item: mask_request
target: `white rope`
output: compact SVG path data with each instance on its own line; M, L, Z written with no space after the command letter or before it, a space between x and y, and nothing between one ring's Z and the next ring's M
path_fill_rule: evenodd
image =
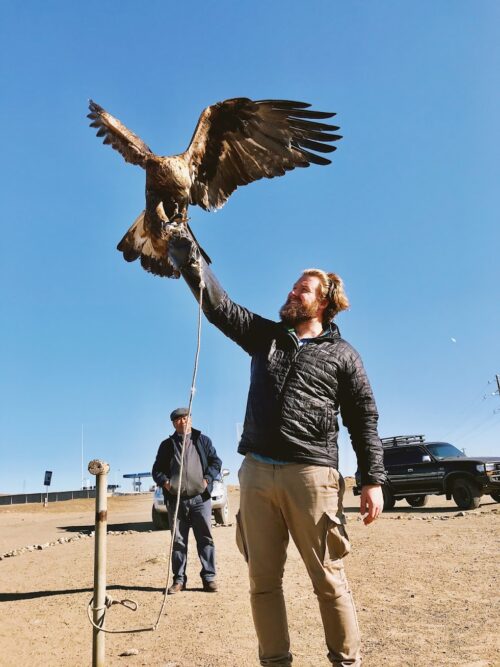
M156 631L158 627L165 608L168 592L171 564L177 519L180 502L180 496L184 459L184 455L187 436L187 431L184 432L181 451L181 461L179 475L180 482L178 486L175 510L173 520L173 526L171 526L171 539L167 567L167 576L162 604L156 621L153 625L134 629L122 630L108 630L103 627L107 609L113 604L120 604L136 612L138 605L133 601L128 599L120 601L114 601L111 597L106 596L105 607L93 607L93 597L90 601L87 610L87 614L90 622L93 627L102 632L113 634L135 633L149 631ZM191 417L192 404L196 388L196 381L201 343L202 306L203 292L206 285L203 279L201 258L199 258L197 264L200 273L198 321L197 330L197 342L194 365L188 408L188 423ZM102 625L97 625L93 620L90 614L91 611L102 611L103 613L99 620Z
M177 492L176 503L173 521L173 526L171 526L171 532L172 536L171 540L167 565L167 577L163 600L157 620L153 627L153 631L157 629L166 604L167 599L170 574L170 568L177 524L177 519L180 502L180 495L182 480L184 461L184 455L187 436L187 429L184 431L181 452L181 460L179 474L179 483ZM192 404L196 388L196 378L197 376L201 339L202 307L203 291L205 284L203 280L201 257L198 261L198 266L200 273L200 279L199 288L200 292L198 313L197 342L192 380L188 408L188 423L191 418Z

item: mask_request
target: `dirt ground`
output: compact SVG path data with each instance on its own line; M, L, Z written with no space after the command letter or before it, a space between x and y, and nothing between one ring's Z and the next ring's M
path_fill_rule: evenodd
M365 667L421 667L456 666L465 667L498 667L500 663L499 623L500 619L500 506L485 496L479 509L460 515L453 503L435 496L425 508L412 509L403 501L368 528L357 520L356 500L349 491L346 498L349 533L354 549L344 562L356 601L363 638ZM86 614L93 587L94 537L80 535L93 530L94 500L57 502L47 508L31 505L0 508L0 556L16 549L18 554L0 560L0 665L7 667L22 665L91 665L92 629ZM107 666L234 667L241 665L258 665L254 632L250 614L246 566L234 544L235 523L213 529L217 552L219 592L210 594L201 590L195 544L190 544L187 591L167 598L165 613L156 632L106 635ZM108 508L109 532L107 569L108 593L116 600L131 598L140 605L135 613L115 604L106 614L107 629L127 629L151 626L156 621L163 597L170 532L151 532L151 495L110 497ZM291 544L285 575L285 587L294 660L296 667L328 666L317 603L298 553ZM229 489L233 517L238 505L238 487ZM133 648L135 655L120 655ZM22 547L45 546L29 551Z

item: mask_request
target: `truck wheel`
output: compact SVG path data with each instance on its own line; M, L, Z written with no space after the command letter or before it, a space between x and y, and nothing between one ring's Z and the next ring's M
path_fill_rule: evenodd
M428 500L428 495L421 495L417 496L409 496L405 498L408 504L412 507L416 508L423 507L427 504Z
M394 508L396 500L391 490L387 486L383 486L382 490L383 492L383 498L384 502L383 507L383 512Z
M214 512L214 518L217 525L221 525L226 526L228 525L229 515L229 510L228 501L226 501L225 505L221 508L214 509L213 514Z
M452 495L456 504L460 509L465 510L475 509L479 507L481 496L480 489L474 484L467 479L459 478L454 483L452 489Z
M167 530L171 527L169 525L168 514L166 513L161 513L156 510L153 505L152 512L152 518L153 526L155 530Z
M490 494L492 499L499 503L500 503L500 490L499 492L495 492L491 494Z

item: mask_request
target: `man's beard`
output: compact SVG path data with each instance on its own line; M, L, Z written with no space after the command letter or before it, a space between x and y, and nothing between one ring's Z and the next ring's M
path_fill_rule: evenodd
M318 308L318 300L308 305L305 305L297 301L292 301L288 300L280 309L279 314L282 322L288 326L293 326L297 324L311 319L316 316Z

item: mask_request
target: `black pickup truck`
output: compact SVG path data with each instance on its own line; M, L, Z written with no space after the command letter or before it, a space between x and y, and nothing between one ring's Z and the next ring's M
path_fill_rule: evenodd
M496 502L500 502L500 457L468 457L453 445L445 442L426 442L424 435L386 437L381 440L384 450L384 463L387 474L387 482L383 485L384 503L384 510L393 508L396 501L403 498L413 507L423 507L427 502L429 495L445 495L448 500L452 498L460 509L474 509L479 507L481 496L489 494ZM356 472L355 496L360 494L359 476Z

